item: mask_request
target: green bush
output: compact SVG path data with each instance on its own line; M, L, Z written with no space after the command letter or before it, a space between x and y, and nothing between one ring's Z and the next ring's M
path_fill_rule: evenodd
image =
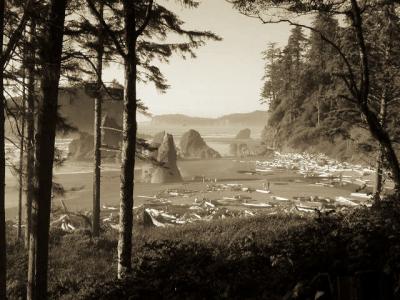
M63 235L58 233L58 238L52 238L49 263L49 294L51 299L273 299L280 299L295 287L311 285L318 274L326 274L332 278L368 270L382 272L393 279L400 274L400 205L395 201L384 201L380 207L362 208L353 211L308 217L285 214L270 216L262 215L251 218L228 219L176 227L147 229L135 226L133 257L133 276L123 281L115 280L117 236L115 231L106 231L101 239L94 239L83 233ZM11 299L23 299L25 290L26 256L22 246L11 242L8 247L8 294Z

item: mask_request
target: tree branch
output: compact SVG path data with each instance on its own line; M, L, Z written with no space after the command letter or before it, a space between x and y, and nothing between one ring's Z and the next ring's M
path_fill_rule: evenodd
M136 37L139 37L144 31L148 25L152 15L152 8L154 0L150 0L148 5L145 19L143 23L136 32Z
M115 34L110 27L104 20L100 13L96 8L95 5L92 0L86 0L90 10L95 17L96 17L112 40L115 46L118 53L125 59L127 55L123 47L118 39Z
M11 55L15 48L22 35L24 29L29 17L29 11L30 11L33 0L28 0L24 8L24 12L22 17L16 29L15 29L10 37L2 56L0 58L0 67L3 71L4 69L6 64L9 60Z

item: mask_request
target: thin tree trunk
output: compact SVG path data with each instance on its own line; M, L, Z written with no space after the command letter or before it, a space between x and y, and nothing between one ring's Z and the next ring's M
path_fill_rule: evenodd
M98 237L100 228L100 198L101 176L101 149L101 130L102 108L102 92L101 94L102 82L103 59L104 51L104 34L101 22L99 22L99 33L97 43L97 65L96 63L97 80L95 104L94 145L94 169L93 192L93 210L92 229L92 233L94 237ZM99 11L102 19L103 17L103 3L101 3Z
M4 127L5 118L4 113L4 93L3 72L1 69L0 76L0 299L6 299L6 235L5 212L5 150ZM5 0L0 0L0 57L4 55L3 50L4 19L5 5Z
M384 153L382 147L380 146L378 151L377 158L377 162L375 178L374 193L374 200L376 203L380 201L383 188L383 169Z
M398 158L396 153L393 147L392 142L387 132L384 130L375 114L368 109L363 106L361 108L366 118L369 129L372 135L378 142L381 148L384 149L386 159L390 167L391 172L391 176L394 182L395 188L396 193L400 193L400 166Z
M377 159L376 178L374 188L374 200L375 202L379 202L383 188L383 165L385 157L385 153L384 149L381 144L379 146ZM385 84L381 99L380 106L380 113L379 118L380 124L383 128L384 127L386 122L387 108L387 102L386 104L387 98L387 85Z
M133 213L134 170L135 162L136 138L137 125L136 120L136 111L137 107L136 100L136 74L137 70L136 61L136 18L134 6L134 2L126 0L123 1L124 9L125 33L125 37L127 52L125 59L125 88L124 92L123 129L122 158L121 171L120 198L120 213L119 230L118 253L118 278L123 278L131 273L132 268L131 263L132 239Z
M31 224L32 204L34 185L34 142L35 120L35 62L36 58L35 41L34 39L36 31L36 25L34 20L32 17L30 27L30 40L27 59L27 113L26 117L27 125L27 141L26 150L27 154L26 177L26 196L25 221L26 225L25 230L25 248L29 250L30 232Z
M379 120L382 127L386 130L387 114L388 94L390 78L390 64L392 45L392 31L391 33L392 21L390 14L395 15L394 6L395 5L391 4L384 7L384 14L388 21L388 30L385 35L389 35L387 41L383 43L384 49L384 53L383 86L380 104ZM383 166L385 158L385 149L380 145L379 145L377 161L376 179L374 189L374 198L375 202L380 201L383 188Z
M23 77L22 82L22 107L20 137L20 146L19 169L19 183L18 206L18 217L17 234L17 238L19 242L22 237L22 201L24 189L24 163L25 141L25 130L26 108L26 89L25 85L26 75L25 69L26 57L26 50L24 46L23 52L24 50L23 58L24 62L22 68Z
M370 109L368 103L370 83L369 64L366 45L363 33L361 10L356 0L351 0L352 12L352 26L355 30L360 58L360 65L362 73L359 90L357 97L358 104L361 111L365 117L370 131L372 135L378 142L384 151L385 152L385 156L390 166L392 178L394 182L396 194L400 195L400 166L398 158L393 146L392 142L388 133L380 123L379 118Z
M32 280L27 283L33 285L28 290L28 299L47 299L48 244L52 193L52 182L57 114L58 96L58 90L61 67L61 58L63 42L63 36L65 15L67 0L51 0L49 10L49 15L45 25L45 36L41 46L40 56L42 65L41 90L42 96L42 101L38 113L38 126L35 146L35 175L36 179L35 184L33 204L32 227L31 235L36 243L30 243L30 247L36 246L36 251L34 257L29 256L29 272L28 277Z

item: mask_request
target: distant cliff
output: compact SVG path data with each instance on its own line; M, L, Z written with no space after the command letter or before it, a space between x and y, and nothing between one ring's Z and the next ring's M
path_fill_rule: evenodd
M225 115L218 118L209 118L193 117L181 114L170 114L154 116L151 121L151 125L155 125L180 126L197 127L202 126L206 127L213 126L239 126L256 127L263 126L267 123L268 115L267 111L260 111L258 110L253 112L247 113L238 113Z

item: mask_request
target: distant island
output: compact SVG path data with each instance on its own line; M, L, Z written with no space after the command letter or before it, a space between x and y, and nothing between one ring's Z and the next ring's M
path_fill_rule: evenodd
M220 117L216 118L193 117L182 114L172 114L158 115L153 117L151 121L151 125L158 126L185 126L189 127L198 126L204 127L215 126L227 126L225 125L233 126L256 127L264 126L267 122L268 118L268 114L266 111L256 110L257 111L246 113L237 113L224 115Z

